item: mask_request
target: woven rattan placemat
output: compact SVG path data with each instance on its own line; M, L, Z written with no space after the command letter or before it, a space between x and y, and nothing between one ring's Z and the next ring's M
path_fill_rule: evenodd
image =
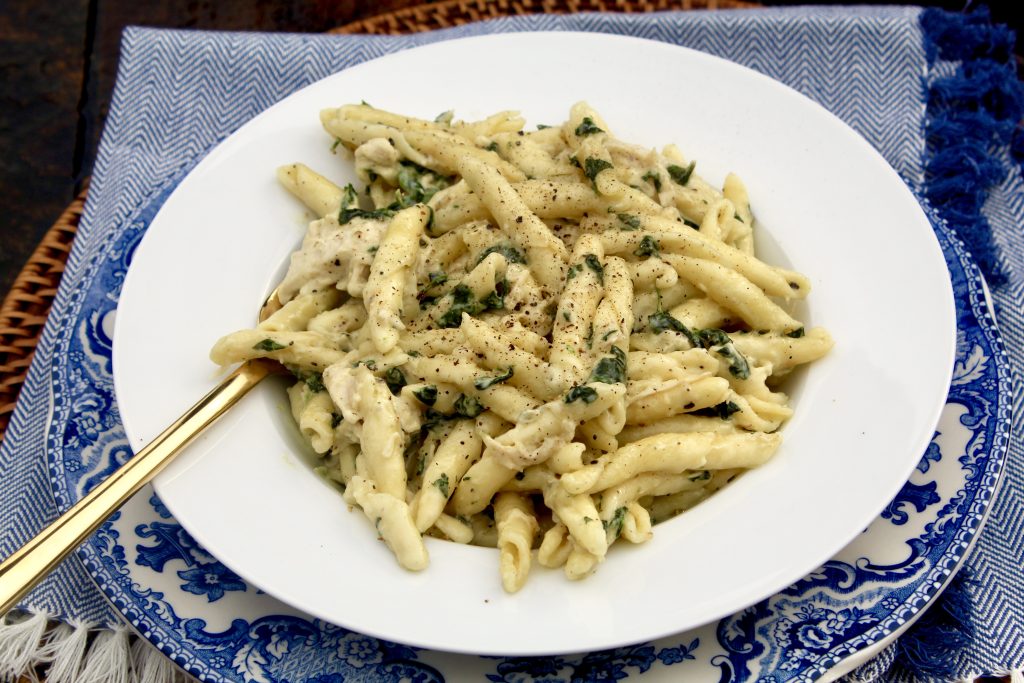
M84 190L61 215L48 232L15 281L0 307L0 442L3 437L59 284L83 210L86 194ZM589 12L649 12L653 11L756 8L760 4L741 0L656 0L650 1L610 0L444 0L386 13L345 25L330 32L342 34L400 34L454 27L476 21L523 14Z
M476 21L523 14L595 12L645 12L679 10L747 9L762 6L757 3L740 0L668 0L639 1L621 0L445 0L440 2L419 5L351 23L329 32L347 34L359 33L383 35L410 33L453 27Z
M84 188L77 198L68 206L49 230L16 279L0 307L0 442L5 431L58 287L84 207L86 192Z

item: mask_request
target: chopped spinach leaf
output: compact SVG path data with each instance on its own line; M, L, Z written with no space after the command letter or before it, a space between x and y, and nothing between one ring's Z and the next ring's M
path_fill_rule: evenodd
M739 379L748 379L750 376L750 369L749 364L743 355L734 348L731 344L724 347L716 348L715 351L729 361L729 372L735 377Z
M484 148L485 150L493 152L498 152L499 146L496 141L493 141Z
M401 209L420 203L425 203L439 190L449 186L453 180L409 161L402 161L398 174L398 188L395 201L387 207L370 210L361 209L352 202L343 202L338 218L339 224L345 224L355 218L378 219L390 219ZM378 176L371 171L370 175L371 183ZM430 221L434 220L432 209Z
M709 349L715 346L729 345L732 342L727 333L720 329L714 328L708 328L697 331L697 333L703 347Z
M617 538L621 533L625 518L627 508L623 506L616 509L611 520L603 520L602 523L605 529L613 538Z
M660 246L657 240L649 235L644 235L638 248L632 253L639 257L643 257L658 256L660 253Z
M454 415L458 417L473 418L477 417L484 409L480 402L475 398L462 394L456 400L453 405Z
M434 122L446 125L450 125L451 121L453 120L454 114L453 110L448 110L441 113L435 117Z
M425 412L425 419L421 428L425 430L428 430L441 423L448 420L454 419L454 416L444 414L432 408L428 408Z
M255 344L252 348L259 351L272 352L286 348L285 345L280 344L269 338L266 338Z
M603 171L613 167L612 163L599 158L586 158L584 162L584 172L586 176L592 183L593 189L597 192L596 183L596 177Z
M318 373L312 373L304 378L305 383L309 390L315 393L318 393L325 390L325 386L323 382L322 374Z
M343 416L338 413L332 411L331 418L331 425L332 429L333 429L339 426L343 420Z
M473 315L483 310L479 302L475 300L472 290L466 284L459 284L451 291L452 303L452 307L442 317L438 322L443 328L458 327L461 322L462 313L467 313Z
M626 213L618 213L617 218L623 225L620 229L624 231L633 231L640 228L640 217L638 216Z
M680 333L684 335L692 347L699 348L703 346L701 338L699 336L699 331L687 328L684 324L669 313L663 310L660 292L656 289L658 297L658 302L656 312L648 316L647 323L653 333L658 334L668 330Z
M656 192L660 192L662 184L660 174L655 170L651 170L642 175L642 180L651 182L654 187Z
M424 168L410 162L402 162L398 175L398 182L402 195L398 201L400 209L418 203L426 203L438 191L446 187L450 184L449 180L429 169Z
M579 385L571 388L566 395L564 401L568 404L580 399L585 403L589 404L594 402L597 398L597 392L592 388L585 385Z
M693 229L699 230L701 225L684 217L681 217L684 224L685 225Z
M318 373L307 373L291 366L287 368L297 380L305 383L307 389L315 393L328 390L324 385L324 376Z
M578 137L583 137L598 133L604 132L602 128L601 130L593 121L591 117L584 117L579 125L575 128L575 135Z
M482 301L485 310L499 310L505 307L504 300L504 296L508 293L509 287L509 282L504 279L495 285L495 290L488 294Z
M739 406L731 401L724 401L714 406L691 411L689 414L698 416L717 417L723 420L729 420L731 415L740 411Z
M498 288L487 295L481 302L483 306L483 310L501 310L504 306L504 302L503 295L498 292Z
M347 207L356 206L358 202L358 196L356 191L352 184L347 184L343 190L342 199L340 205L342 207Z
M421 310L425 310L428 306L433 304L439 297L431 295L430 292L433 288L443 285L447 280L447 274L443 271L436 271L429 273L427 286L417 293L417 299Z
M433 482L433 485L437 487L443 496L447 498L449 495L449 482L448 477L446 473L442 473L440 477Z
M414 396L421 402L427 406L431 406L435 405L438 395L438 390L436 386L432 385L428 385L418 390L413 391Z
M527 263L525 256L516 248L508 244L496 244L484 250L477 259L477 264L483 261L488 256L493 253L498 253L502 255L508 263L525 264Z
M677 165L669 165L666 170L667 170L672 180L682 186L687 185L695 168L696 162L692 160L685 168Z
M602 285L604 282L604 269L597 256L593 254L588 254L584 256L584 263L598 276L598 280Z
M582 264L575 264L568 269L567 280L571 280L575 278L578 273L582 270Z
M433 271L428 274L428 288L432 288L436 286L439 286L447 282L447 274L443 271Z
M457 285L452 291L452 306L437 322L441 327L450 328L458 327L461 323L462 314L466 313L472 316L487 310L497 310L504 307L504 297L508 287L507 282L503 280L497 284L495 290L481 300L476 300L471 289L464 284Z
M739 379L747 379L750 375L750 370L748 362L742 354L736 350L729 335L720 329L710 328L696 332L703 348L713 350L724 358L729 361L729 370L731 374Z
M395 210L389 208L385 208L373 210L364 210L357 207L351 208L343 206L340 211L338 221L342 225L346 224L355 218L361 218L373 220L390 219L395 215Z
M478 390L485 390L496 384L498 384L506 381L513 376L513 368L509 367L506 372L495 376L487 377L487 376L474 379L474 387Z
M805 336L805 327L800 327L796 329L787 333L786 332L786 336L792 338L801 338Z
M625 383L627 374L626 369L626 353L617 347L612 346L611 351L612 355L603 357L596 363L588 379L588 382L599 382L607 384L621 383Z
M689 331L684 324L669 313L664 311L659 311L649 315L647 320L648 326L653 333L658 334L668 330L684 333Z
M391 367L384 374L384 378L387 385L392 394L398 395L403 387L407 385L407 381L401 370L397 367Z
M352 366L353 368L363 365L372 371L376 371L376 363L374 359L366 359L355 362Z

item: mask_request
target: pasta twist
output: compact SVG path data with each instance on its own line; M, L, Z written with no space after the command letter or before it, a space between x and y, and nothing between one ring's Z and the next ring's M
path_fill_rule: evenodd
M745 471L768 461L781 445L780 428L794 413L779 378L827 353L833 342L824 328L806 329L788 304L811 292L806 276L767 264L754 254L755 220L746 186L731 173L719 190L696 174L696 165L671 144L659 152L619 140L594 108L578 102L562 125L530 131L516 112L500 112L481 121L454 121L450 111L430 122L360 104L322 111L321 124L351 156L367 191L337 185L299 162L278 169L278 179L315 217L278 291L284 307L255 329L231 333L215 343L210 358L223 365L266 355L287 365L297 377L288 394L298 430L322 459L318 472L344 488L345 501L361 508L403 567L419 571L429 565L425 535L498 548L501 583L508 593L522 589L531 570L534 548L540 567L559 568L573 581L594 573L617 542L643 543L653 535L652 525L695 505Z

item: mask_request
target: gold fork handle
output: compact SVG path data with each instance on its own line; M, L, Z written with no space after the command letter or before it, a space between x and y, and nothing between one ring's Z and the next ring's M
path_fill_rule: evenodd
M271 372L274 365L272 361L257 359L245 363L193 406L180 418L45 529L0 564L0 616L15 607L22 597L57 565L69 552L77 547L114 512L164 468L179 451Z

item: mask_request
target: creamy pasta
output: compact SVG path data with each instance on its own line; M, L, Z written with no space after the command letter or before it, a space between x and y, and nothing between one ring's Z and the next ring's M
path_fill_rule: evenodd
M744 471L769 460L781 444L780 428L793 412L778 382L795 367L821 358L833 344L827 330L805 327L788 304L809 294L807 277L763 262L754 254L754 220L746 189L734 174L718 190L696 174L696 164L671 145L657 151L620 141L587 103L574 104L564 124L528 130L517 112L501 112L478 122L454 121L450 111L429 122L377 109L363 103L320 112L337 150L348 150L363 188L341 187L299 163L278 170L278 180L316 215L277 292L283 308L256 327L220 338L210 356L225 365L265 355L284 363L297 378L288 395L299 431L322 458L321 472L344 488L345 501L362 509L403 567L418 571L429 565L424 535L495 547L502 586L511 593L525 585L533 559L579 580L595 570L616 542L641 543L651 537L653 525L692 507Z

